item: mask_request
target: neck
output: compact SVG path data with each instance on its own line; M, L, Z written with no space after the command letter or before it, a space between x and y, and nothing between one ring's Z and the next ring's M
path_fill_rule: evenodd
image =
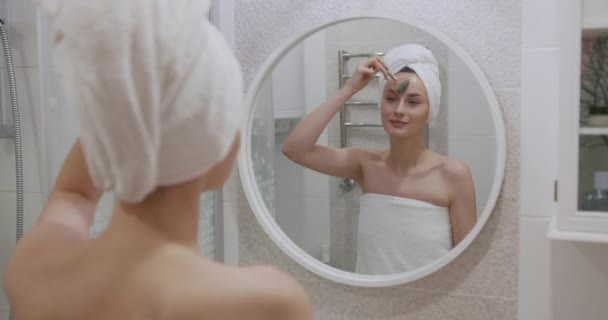
M423 143L423 138L422 135L409 138L390 138L390 149L386 160L388 165L398 174L407 174L411 168L415 167L420 161L422 157L426 152L426 148Z
M169 242L184 245L198 251L198 228L200 216L200 192L187 186L178 186L167 188L161 188L146 198L142 203L134 204L118 203L114 210L113 217L108 229L119 233L123 233L135 240L149 240L164 243Z

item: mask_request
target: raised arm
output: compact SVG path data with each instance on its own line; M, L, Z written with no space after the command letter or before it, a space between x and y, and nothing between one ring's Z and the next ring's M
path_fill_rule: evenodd
M29 291L33 283L23 274L28 274L26 270L34 268L43 269L61 260L65 251L82 245L88 238L89 228L93 221L96 206L102 193L95 188L87 171L83 153L78 140L73 146L66 159L58 176L57 181L44 210L35 224L18 243L10 259L4 274L4 288L11 301L15 303Z
M355 148L336 148L317 144L318 139L331 120L340 110L344 103L350 99L353 95L367 85L377 72L383 73L384 77L388 78L387 72L388 68L380 58L372 57L361 62L343 88L304 118L293 131L283 145L282 152L291 160L307 168L329 175L355 179L360 178L360 160L364 152Z
M76 141L66 158L61 169L47 203L41 215L35 224L25 235L19 243L11 260L18 265L22 258L35 257L41 254L80 244L88 239L89 229L93 221L95 210L102 193L95 188L88 173L80 143Z

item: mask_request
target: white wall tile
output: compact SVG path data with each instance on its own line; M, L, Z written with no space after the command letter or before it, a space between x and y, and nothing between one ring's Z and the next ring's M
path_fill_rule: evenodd
M9 0L9 8L10 12L9 25L11 45L14 63L16 67L36 67L38 63L37 34L37 11L37 0Z
M523 44L524 48L534 48L557 47L559 42L558 13L558 5L559 0L537 0L529 1L523 1Z
M238 221L238 207L237 203L223 202L223 228L224 226L223 234L224 256L224 263L234 266L238 265L238 259L239 255L238 250L239 246L238 244L239 238Z
M0 17L5 23L4 28L5 26L5 30L9 36L9 41L10 39L10 31L9 26L8 26L10 22L9 7L9 0L0 0ZM0 52L1 50L0 59L0 67L5 69L6 65L5 56L4 54L2 42L0 40ZM5 81L5 78L2 78L0 82L1 83Z
M94 237L99 234L105 230L110 221L114 207L115 198L113 193L104 193L99 202L95 214L93 223L91 227L91 233Z
M39 168L41 164L38 160L40 147L42 141L42 134L40 129L42 119L39 101L39 81L37 68L16 68L15 73L17 85L21 126L24 173L24 187L27 192L41 192ZM15 168L14 139L2 139L0 143L0 191L15 191ZM2 102L3 108L11 109L10 98L8 83L4 83L1 88ZM1 69L0 71L4 77L5 69ZM12 122L12 116L8 121Z
M0 310L0 320L9 320L9 311Z
M518 320L551 320L551 276L549 272L551 261L550 253L551 249L551 242L545 235L550 219L546 218L537 218L521 217L520 222L519 249L520 254L519 263L519 274L518 297L519 301Z
M450 137L450 152L449 156L462 160L467 164L473 177L477 201L478 205L483 205L487 202L492 185L496 162L496 153L487 152L490 150L496 150L496 146L495 137L471 136L466 137Z
M235 162L235 166L226 182L223 187L222 191L223 191L222 197L224 202L238 203L239 199L239 193L241 182L238 172L237 164ZM242 148L239 152L244 152Z
M478 218L484 213L483 211L485 210L486 206L484 205L477 204L476 208L477 212L477 216Z
M16 230L16 194L9 192L0 192L0 274L3 274L7 262L15 244ZM27 231L32 226L39 216L42 210L42 195L38 193L26 193L24 196L24 231ZM8 303L3 291L0 291L0 309L4 309L8 310Z
M322 245L329 245L329 225L330 227L329 197L317 198L305 197L297 194L289 196L281 196L276 198L276 206L277 222L282 229L290 238L295 243L312 256L316 258L320 258Z
M495 135L495 130L487 100L476 78L460 58L456 56L453 52L450 52L448 61L449 65L448 69L449 75L447 92L449 119L449 132L450 136L457 135L464 136Z
M8 0L0 0L0 18L1 18L6 22L8 15L9 10L8 7Z
M583 0L583 28L608 28L608 2L605 0Z
M557 125L559 108L558 104L559 70L559 49L525 49L523 61L521 135L521 203L522 213L550 217L555 210L553 183L557 177Z

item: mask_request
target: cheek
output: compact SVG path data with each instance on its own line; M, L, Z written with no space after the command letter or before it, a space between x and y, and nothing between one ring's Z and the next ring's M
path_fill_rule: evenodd
M388 102L384 101L382 101L380 107L380 112L382 116L386 116L392 113L393 109Z
M418 115L422 117L426 117L429 113L430 110L428 104L423 104L421 105L420 105L416 108L415 108L414 112Z

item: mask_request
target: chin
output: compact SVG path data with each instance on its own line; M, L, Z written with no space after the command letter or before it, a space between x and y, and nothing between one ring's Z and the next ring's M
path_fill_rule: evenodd
M390 128L387 130L385 129L386 134L391 138L400 138L398 139L408 138L413 136L413 134L411 134L410 130L404 129L406 130L401 129L397 130L392 128Z
M399 129L391 127L390 124L388 126L384 126L384 130L387 135L391 138L401 139L405 139L412 138L417 136L421 136L424 132L417 130L419 131L411 130L414 128L405 128Z

